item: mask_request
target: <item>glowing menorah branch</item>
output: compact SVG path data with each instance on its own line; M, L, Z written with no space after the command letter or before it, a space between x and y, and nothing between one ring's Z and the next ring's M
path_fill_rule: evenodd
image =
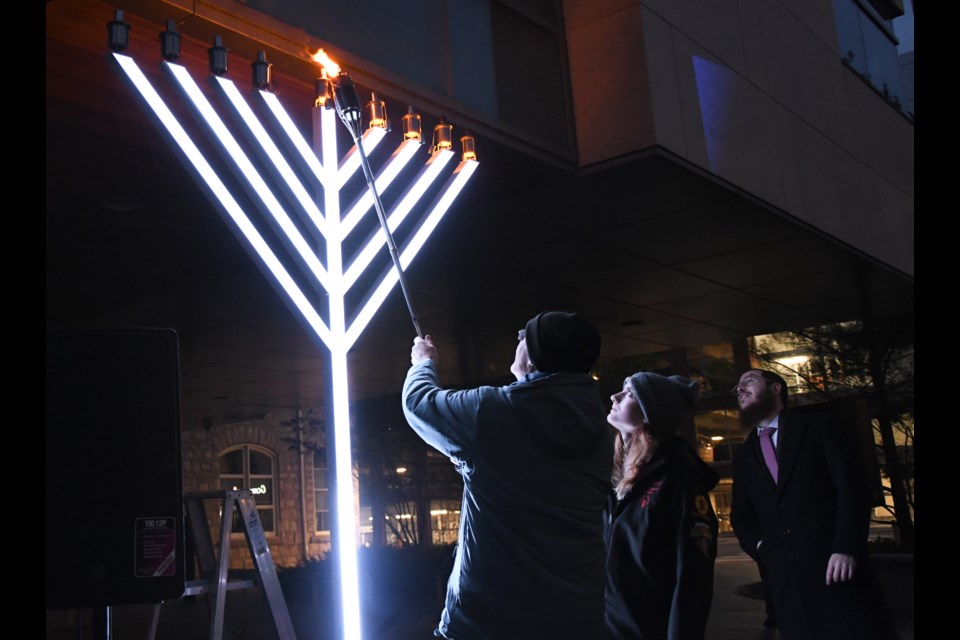
M355 144L342 159L338 155L336 131L337 115L328 104L314 109L314 146L309 145L275 95L261 89L257 95L306 168L314 183L305 184L232 81L220 76L214 78L221 95L241 120L264 157L292 196L292 202L283 204L185 68L166 60L163 64L179 90L220 145L220 150L256 196L256 209L270 220L305 267L312 288L305 292L238 201L131 57L114 52L113 57L226 215L273 278L273 282L299 312L329 352L334 431L338 549L341 583L343 628L345 639L361 639L356 547L349 542L357 540L351 453L347 354L401 277L396 268L386 271L369 290L353 314L346 313L345 297L385 244L384 234L374 234L351 256L343 256L343 243L377 199L371 185L341 212L341 189L361 165L359 150ZM400 266L408 267L478 166L471 148L424 210L417 227L410 234L398 257ZM403 193L396 200L385 219L391 232L400 227L455 155L449 148L436 148ZM378 193L389 188L420 147L420 140L403 140L372 181ZM326 249L326 266L295 223L288 209L297 210L294 202L322 239ZM370 127L359 141L366 155L387 135L384 128ZM327 292L328 322L324 320L310 296L314 283ZM310 194L322 189L322 205Z

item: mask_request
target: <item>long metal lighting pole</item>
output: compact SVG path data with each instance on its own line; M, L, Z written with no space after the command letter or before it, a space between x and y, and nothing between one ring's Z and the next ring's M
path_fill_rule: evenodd
M375 207L398 278L401 289L413 324L417 334L421 339L424 335L419 324L419 317L415 310L404 271L401 264L396 244L388 225L385 211L375 184L375 180L367 157L361 143L361 109L356 90L348 74L342 71L331 80L334 90L334 101L337 113L354 140L368 187L373 197Z

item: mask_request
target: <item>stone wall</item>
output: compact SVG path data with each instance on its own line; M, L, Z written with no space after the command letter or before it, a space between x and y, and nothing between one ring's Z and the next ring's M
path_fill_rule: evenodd
M266 535L274 565L278 567L291 567L303 563L306 558L319 558L329 550L329 534L316 535L313 530L315 519L314 511L312 454L308 453L302 457L282 437L292 434L291 425L296 419L296 411L284 414L276 413L257 420L212 426L208 429L185 430L182 434L183 493L220 490L218 457L224 450L241 445L255 445L269 450L276 460L277 482L275 489L275 531ZM231 541L230 568L253 568L253 562L243 536L239 534ZM211 531L216 546L219 540L220 520L220 505L215 499L205 503ZM308 547L304 549L304 528ZM301 501L301 486L306 499Z

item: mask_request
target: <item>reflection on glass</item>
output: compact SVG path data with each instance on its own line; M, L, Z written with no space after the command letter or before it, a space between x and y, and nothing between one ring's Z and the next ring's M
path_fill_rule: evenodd
M744 434L740 427L738 413L735 409L723 409L695 414L695 421L700 457L707 462L729 462L732 458L733 453L741 444L744 438Z
M840 55L845 64L883 95L886 100L901 109L901 66L893 21L883 20L869 5L858 0L833 0ZM908 32L912 38L912 29Z
M700 398L727 396L730 388L735 384L739 377L738 371L735 363L733 346L730 342L687 348L686 353L690 374L690 378L700 383Z

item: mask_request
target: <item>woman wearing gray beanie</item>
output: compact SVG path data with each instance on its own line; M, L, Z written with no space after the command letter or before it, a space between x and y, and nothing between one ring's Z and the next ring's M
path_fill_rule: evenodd
M707 493L719 482L719 477L676 432L690 417L700 385L686 378L639 371L625 380L623 390L611 397L613 404L607 419L619 432L615 446L613 487L606 511L605 540L608 577L605 598L605 619L607 640L703 640L712 599L714 561L716 557L718 521Z

